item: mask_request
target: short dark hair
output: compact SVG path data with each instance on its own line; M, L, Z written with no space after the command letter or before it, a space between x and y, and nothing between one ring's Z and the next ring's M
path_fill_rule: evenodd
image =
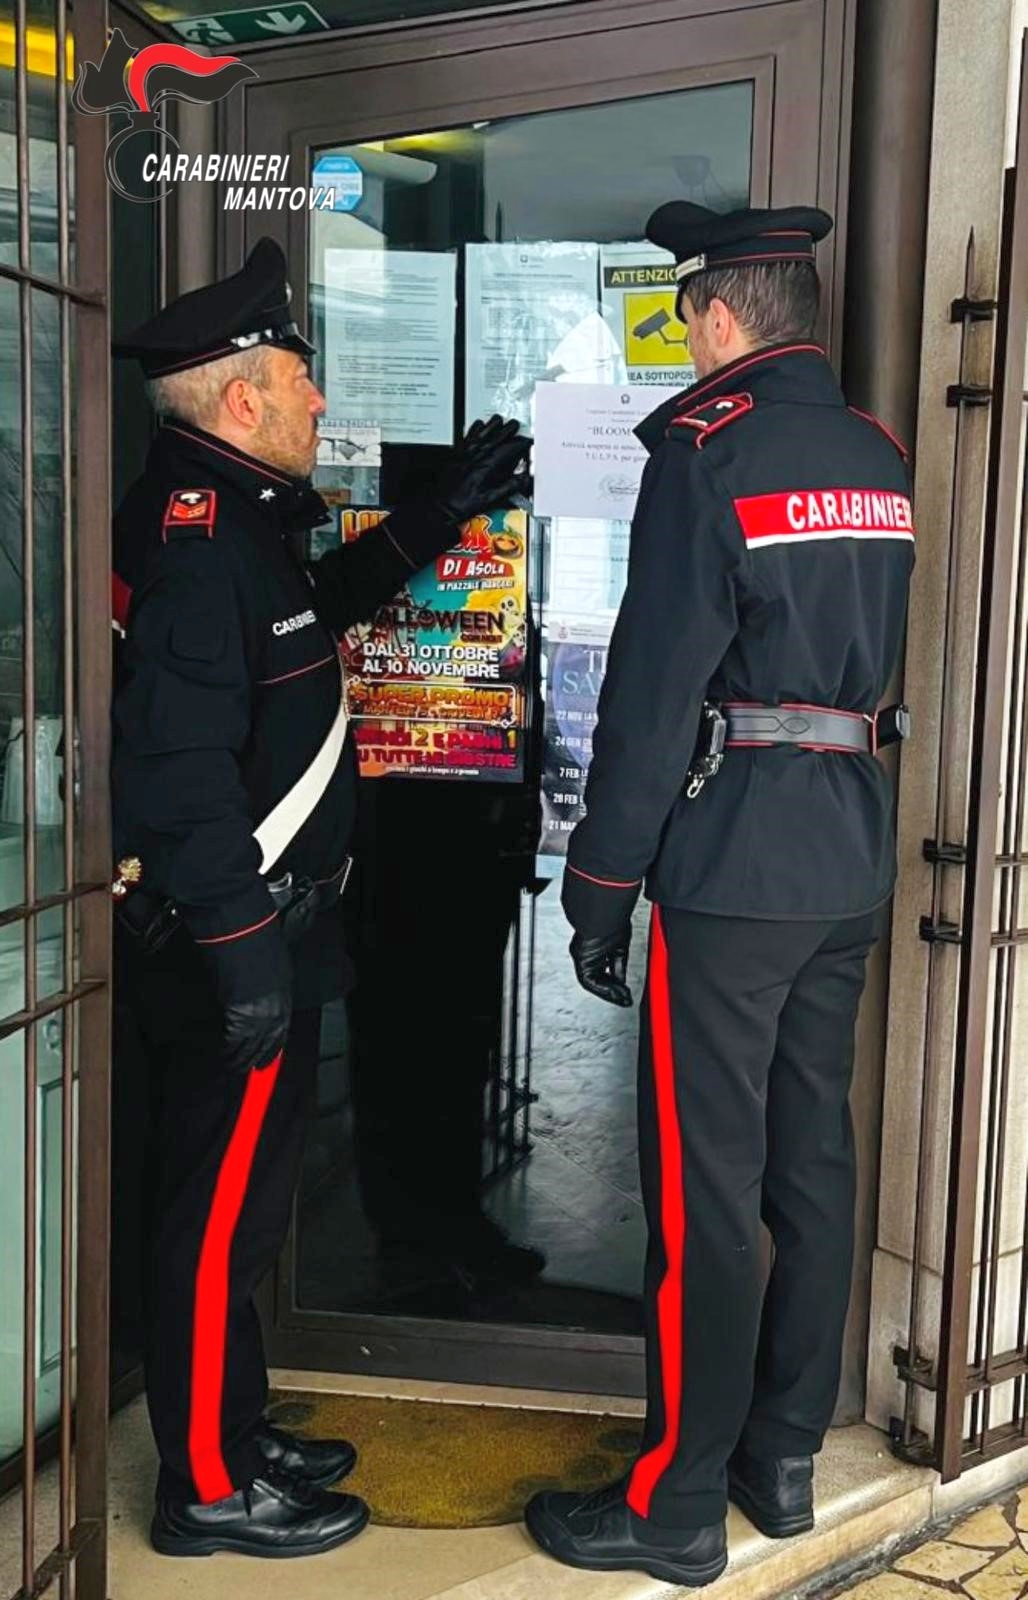
M733 312L744 331L759 343L770 344L796 340L809 341L815 333L819 308L820 286L814 263L805 262L775 262L755 265L716 267L690 277L682 289L699 313L706 312L715 298L723 300Z

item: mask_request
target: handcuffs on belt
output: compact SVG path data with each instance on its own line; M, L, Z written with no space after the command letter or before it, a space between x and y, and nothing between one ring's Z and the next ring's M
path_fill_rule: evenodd
M690 801L699 795L707 781L717 775L723 762L728 726L727 719L719 706L711 702L703 702L700 729L696 750L686 776L685 795Z

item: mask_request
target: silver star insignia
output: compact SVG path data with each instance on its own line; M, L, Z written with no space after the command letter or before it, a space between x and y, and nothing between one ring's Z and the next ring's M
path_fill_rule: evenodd
M273 488L269 487L264 489L260 492L260 499L263 501L269 501L274 499L276 491Z

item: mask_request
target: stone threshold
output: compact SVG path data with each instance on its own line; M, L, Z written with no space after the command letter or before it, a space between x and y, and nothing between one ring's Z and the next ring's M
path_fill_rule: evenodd
M561 1567L538 1551L520 1524L469 1530L412 1530L374 1527L341 1551L283 1565L228 1555L193 1561L163 1559L150 1550L147 1537L156 1462L142 1399L125 1408L112 1422L110 1469L110 1598L116 1600L271 1600L285 1587L296 1600L462 1600L663 1600L679 1591L638 1574L598 1575ZM954 1485L940 1486L935 1472L898 1463L878 1430L862 1425L833 1431L815 1469L818 1523L814 1533L784 1543L765 1540L733 1509L729 1522L730 1566L724 1577L704 1592L714 1600L769 1600L778 1596L795 1597L821 1579L835 1583L873 1558L880 1560L924 1526L1028 1478L1028 1448L966 1475ZM488 1405L511 1405L639 1416L642 1403L632 1399L279 1370L271 1376L277 1389L312 1389ZM0 1503L0 1595L16 1590L20 1516L18 1494ZM40 1545L48 1549L55 1521L56 1485L52 1468L42 1474L36 1503Z

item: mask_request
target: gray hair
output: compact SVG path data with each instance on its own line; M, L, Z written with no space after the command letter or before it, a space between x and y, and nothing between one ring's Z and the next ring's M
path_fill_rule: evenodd
M713 267L688 279L683 288L698 313L706 312L714 298L722 299L735 315L742 329L759 344L771 344L790 340L807 341L814 336L819 306L819 280L813 262L771 262L741 266Z
M268 346L257 346L179 372L166 374L146 381L147 399L160 420L175 419L209 431L216 423L223 394L228 382L243 379L260 387L266 387L268 374Z

